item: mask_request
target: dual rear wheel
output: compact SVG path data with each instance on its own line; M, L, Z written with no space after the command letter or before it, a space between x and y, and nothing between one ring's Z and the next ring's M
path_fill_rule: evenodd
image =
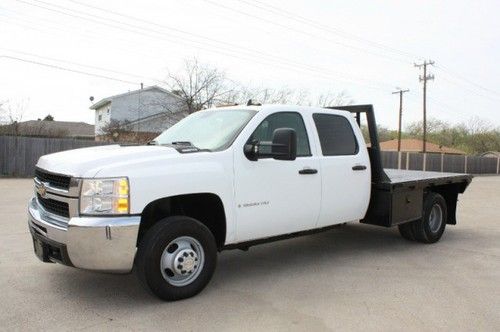
M445 230L447 218L447 207L445 199L440 194L431 192L424 199L422 219L399 225L398 226L400 234L405 238L412 241L416 241L424 243L433 243L438 242Z

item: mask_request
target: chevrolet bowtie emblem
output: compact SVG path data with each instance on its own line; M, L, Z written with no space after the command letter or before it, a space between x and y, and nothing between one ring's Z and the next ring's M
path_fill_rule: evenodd
M38 185L37 192L42 198L46 198L45 197L47 193L47 190L45 184L43 183L41 183L39 187Z

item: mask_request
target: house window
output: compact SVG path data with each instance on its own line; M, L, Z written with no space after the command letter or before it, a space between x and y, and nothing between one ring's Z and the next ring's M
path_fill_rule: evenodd
M101 121L102 120L102 116L100 113L98 116L98 121Z
M108 115L110 113L110 109L108 107L107 112Z

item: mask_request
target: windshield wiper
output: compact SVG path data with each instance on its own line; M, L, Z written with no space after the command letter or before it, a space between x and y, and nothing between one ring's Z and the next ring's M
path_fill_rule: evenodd
M209 149L203 149L199 148L188 141L173 141L175 142L166 143L161 145L168 145L172 146L178 150L180 152L213 152Z
M190 146L195 147L191 142L187 141L176 141L169 143L173 145L177 145Z

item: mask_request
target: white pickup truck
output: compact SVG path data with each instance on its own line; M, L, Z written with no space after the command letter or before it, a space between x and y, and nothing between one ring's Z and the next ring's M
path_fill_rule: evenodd
M112 145L79 149L47 155L40 158L36 166L35 193L29 204L29 225L36 255L44 262L56 262L84 269L120 273L128 273L135 269L144 286L163 300L175 300L194 296L206 286L215 270L218 251L237 248L244 249L257 244L325 230L334 225L355 221L389 227L397 224L403 237L430 244L439 240L447 224L454 224L458 193L463 193L471 180L471 175L410 171L384 170L382 166L373 108L369 105L321 108L269 105L249 105L204 110L192 114L164 132L146 146ZM366 114L371 146L367 148L359 126L361 114Z

